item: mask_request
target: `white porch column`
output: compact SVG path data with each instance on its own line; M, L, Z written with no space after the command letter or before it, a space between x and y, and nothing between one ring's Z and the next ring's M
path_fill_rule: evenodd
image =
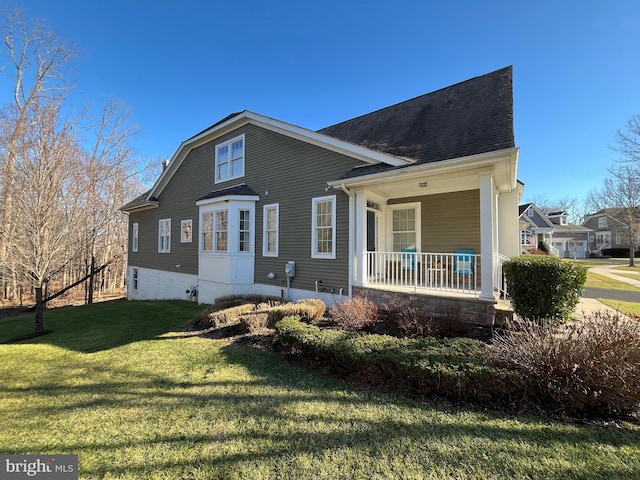
M495 188L492 173L484 173L479 175L480 185L480 215L481 265L481 290L479 298L483 300L495 301L494 288L494 254L495 250L494 231L496 223L495 218L495 197L494 192Z
M518 203L519 193L517 189L507 193L501 193L498 200L498 215L500 228L498 234L498 252L510 258L520 254L520 239L519 226Z
M354 241L352 255L354 263L354 274L353 283L357 285L366 286L367 282L366 262L364 256L366 249L367 216L366 199L363 191L358 191L354 193L354 211L355 224Z

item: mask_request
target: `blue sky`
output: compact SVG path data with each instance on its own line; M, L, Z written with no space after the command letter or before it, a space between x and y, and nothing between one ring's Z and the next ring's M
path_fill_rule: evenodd
M515 0L387 1L369 0L277 1L109 0L26 0L20 3L0 2L5 9L19 4L27 17L42 19L49 27L78 46L82 56L74 63L76 91L72 99L81 107L90 102L101 104L113 95L129 106L143 133L136 142L139 153L158 160L171 157L181 142L232 112L246 109L314 130L507 66L514 67L514 105L516 145L521 148L518 176L525 184L524 201L544 196L551 200L569 197L584 198L589 190L600 186L617 154L611 150L616 130L624 127L631 116L640 113L640 3L636 0L609 1L577 0L524 2ZM0 75L0 103L10 98Z

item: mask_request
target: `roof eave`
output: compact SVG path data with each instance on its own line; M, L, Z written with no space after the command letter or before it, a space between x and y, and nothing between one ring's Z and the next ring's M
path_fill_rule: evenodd
M154 201L149 200L142 204L136 205L129 207L123 207L119 210L126 214L132 213L158 208L160 202Z
M511 191L515 189L518 183L516 176L519 151L518 147L500 150L435 162L413 165L410 168L371 174L336 180L327 182L328 186L333 188L352 187L357 187L375 184L381 181L389 181L391 176L400 179L404 179L416 176L422 176L426 173L433 175L452 172L459 170L481 169L503 163L504 167L500 174L498 185L501 191Z
M385 163L393 166L414 165L414 160L399 157L375 151L281 121L245 110L223 122L218 123L206 130L182 142L150 192L151 197L158 197L174 173L187 155L190 150L230 131L250 123L275 132L357 159L370 164Z

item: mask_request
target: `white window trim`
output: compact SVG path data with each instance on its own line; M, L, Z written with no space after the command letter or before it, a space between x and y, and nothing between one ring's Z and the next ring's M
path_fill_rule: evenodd
M245 168L246 146L245 134L242 134L229 140L216 145L215 147L214 176L214 183L216 184L227 181L235 179L244 177ZM243 145L242 152L242 175L231 176L231 145L242 138ZM223 147L228 144L229 150L229 176L225 178L219 178L218 171L218 152L219 148Z
M251 248L251 239L253 231L252 227L255 223L253 218L254 214L254 209L243 208L239 208L238 211L237 233L238 237L237 245L238 249L238 253L243 254L250 253L252 249ZM247 212L249 216L249 228L245 230L241 229L242 219L242 212ZM241 250L242 242L242 233L248 233L248 250Z
M180 239L181 243L191 243L193 238L193 228L192 219L188 219L190 220L182 220L181 222L180 235ZM190 235L188 239L185 239L184 234L184 229L185 225L189 225L190 229Z
M393 204L388 207L389 213L387 216L387 222L388 242L389 248L393 248L393 210L415 209L416 227L416 252L421 252L421 202L410 202L412 203L398 204Z
M336 207L336 195L332 195L330 196L317 197L312 199L312 225L311 258L320 259L336 259L336 232L337 228ZM318 203L326 202L327 201L331 201L332 213L332 251L327 253L323 252L317 252L316 248L317 246L317 207Z
M263 205L263 256L272 257L278 257L279 243L279 205L277 202L276 204ZM268 251L268 233L267 212L272 209L275 210L276 221L275 230L275 252Z
M255 250L255 202L257 198L252 197L248 200L244 199L239 200L230 199L226 197L221 197L222 200L215 202L209 202L200 204L199 219L198 246L200 254L211 255L253 255ZM220 251L215 249L216 244L215 240L216 226L216 212L226 210L227 212L227 251ZM249 211L249 251L239 251L240 218L240 210L245 210ZM214 214L212 231L213 237L212 242L213 250L204 250L203 225L204 227L203 216L206 212Z
M170 253L171 249L171 218L167 219L160 219L158 225L158 253ZM163 223L167 224L166 230L168 233L167 237L167 241L165 247L161 249L161 232Z
M138 252L139 244L139 224L137 223L133 223L132 226L132 252Z

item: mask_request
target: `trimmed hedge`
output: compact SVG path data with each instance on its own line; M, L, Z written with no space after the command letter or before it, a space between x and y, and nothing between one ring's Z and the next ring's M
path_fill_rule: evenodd
M582 266L575 263L567 262L551 256L521 255L504 263L503 269L506 279L508 290L515 313L523 319L561 319L567 322L571 317L583 291L586 278L586 269Z
M516 392L522 392L520 377L515 371L499 370L493 366L489 349L483 342L467 338L454 338L440 339L430 338L412 339L331 329L321 329L316 326L302 323L298 317L286 317L274 326L281 341L316 355L327 363L343 365L347 363L364 375L375 376L385 383L402 385L422 394L437 393L458 398L509 398Z

